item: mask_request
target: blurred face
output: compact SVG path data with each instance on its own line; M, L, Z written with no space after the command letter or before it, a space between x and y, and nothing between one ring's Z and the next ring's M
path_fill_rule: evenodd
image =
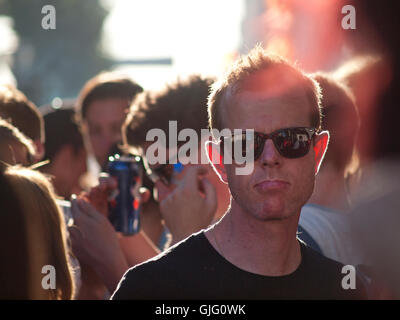
M65 145L60 150L52 161L51 166L47 168L47 173L48 173L54 176L54 186L58 195L68 199L69 199L72 193L79 194L82 189L80 186L80 178L86 171L86 156L87 156L85 148L81 148L79 151L75 151L71 145Z
M199 182L202 178L208 179L214 187L217 195L217 209L215 214L215 218L218 218L225 213L230 203L230 197L229 190L226 184L222 182L209 164L199 164L195 166L201 166L202 170L198 175ZM163 166L162 164L149 165L144 157L146 166L156 172L157 168L163 168L164 172L172 177L172 184L165 183L165 179L158 179L155 181L154 194L155 199L160 202L164 200L176 187L180 180L184 178L187 173L188 168L194 165L190 164L184 165L182 172L174 172L172 165ZM205 148L199 144L198 154L198 163L200 163L202 157L205 158ZM202 186L200 182L197 189L202 193ZM167 149L166 152L167 158L170 152L178 153L175 151L171 151Z
M71 163L73 164L70 169L70 181L71 185L69 189L69 196L74 193L79 194L81 190L82 192L82 188L80 185L80 179L83 174L87 171L87 166L86 162L87 154L85 148L83 148L77 153L73 153L72 155L72 159Z
M125 118L129 105L129 101L126 99L106 99L104 100L98 100L91 103L88 108L85 120L92 150L99 164L102 165L106 162L108 153L113 145L121 141L121 128Z
M299 213L302 206L307 202L313 191L315 175L315 167L314 154L312 146L306 156L294 159L283 158L276 149L271 139L265 141L262 155L255 161L253 172L249 175L235 175L235 165L225 165L226 177L233 198L232 207L237 206L243 211L259 220L282 220ZM235 95L235 103L222 107L224 125L232 130L236 128L241 129L253 129L258 132L268 134L279 129L291 127L311 127L310 115L311 107L304 90L284 90L284 83L280 83L276 90L265 92L245 91Z
M176 187L180 180L182 180L185 176L188 168L194 164L188 164L184 165L181 172L174 171L173 164L166 164L168 165L158 163L151 165L147 163L146 158L144 158L145 164L152 172L159 176L169 177L167 178L171 182L167 182L165 178L156 178L154 182L154 198L160 202L164 200ZM199 178L207 176L211 173L213 173L209 165L205 164L206 165L202 165L203 171L199 177ZM166 157L168 160L170 153L173 155L179 151L175 150L166 149ZM199 164L200 162L200 150L198 150ZM146 152L149 144L144 151ZM158 168L162 168L162 170L158 170Z

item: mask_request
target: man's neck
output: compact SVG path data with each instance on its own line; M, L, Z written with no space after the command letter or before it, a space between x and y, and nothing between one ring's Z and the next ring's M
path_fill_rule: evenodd
M343 170L338 170L332 167L323 167L316 177L316 181L313 193L308 202L331 208L343 212L348 211L350 204L348 198L348 194L346 188Z
M206 233L207 238L216 250L226 259L236 266L249 272L269 276L280 276L292 273L296 270L301 261L301 256L300 245L296 238L296 234L299 216L300 211L289 218L281 220L262 221L255 218L233 205L221 221Z

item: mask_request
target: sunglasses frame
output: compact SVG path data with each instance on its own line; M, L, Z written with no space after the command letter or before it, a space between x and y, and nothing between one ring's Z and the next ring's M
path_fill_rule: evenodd
M147 169L146 172L148 176L153 183L157 183L157 180L161 180L161 182L167 186L171 184L173 179L168 179L162 172L165 167L171 165L173 166L173 170L172 173L178 173L182 172L183 168L183 165L179 162L175 163L177 164L172 164L168 163L162 164L157 167L152 169L150 168Z
M309 140L312 140L318 132L317 128L309 127L289 127L287 128L282 128L274 131L268 134L258 132L254 131L254 140L256 141L257 137L262 138L261 144L261 148L257 154L254 149L254 161L256 161L261 155L264 149L265 143L268 139L271 139L276 149L282 157L290 159L294 159L304 157L309 151L311 143L309 144L307 152L303 155L299 156L289 157L283 153L282 155L282 151L277 145L276 136L283 131L288 130L304 130L308 135ZM231 137L232 139L239 134L234 134ZM243 130L242 135L247 133ZM223 143L224 139L221 139L221 144ZM222 150L224 145L221 145Z

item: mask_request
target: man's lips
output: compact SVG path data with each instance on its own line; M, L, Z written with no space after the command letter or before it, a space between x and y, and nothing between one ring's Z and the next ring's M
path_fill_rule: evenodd
M287 188L288 188L289 184L288 182L282 180L272 179L270 180L265 180L258 183L254 185L254 187L257 191L261 192L276 191L283 190Z

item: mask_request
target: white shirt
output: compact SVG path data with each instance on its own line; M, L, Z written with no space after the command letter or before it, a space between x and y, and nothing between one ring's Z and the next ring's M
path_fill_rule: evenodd
M302 208L299 223L299 225L309 233L309 234L319 246L323 255L329 258L340 262L344 264L349 264L355 266L362 263L361 255L358 252L352 239L350 220L346 214L334 210L330 208L314 204L307 204Z

